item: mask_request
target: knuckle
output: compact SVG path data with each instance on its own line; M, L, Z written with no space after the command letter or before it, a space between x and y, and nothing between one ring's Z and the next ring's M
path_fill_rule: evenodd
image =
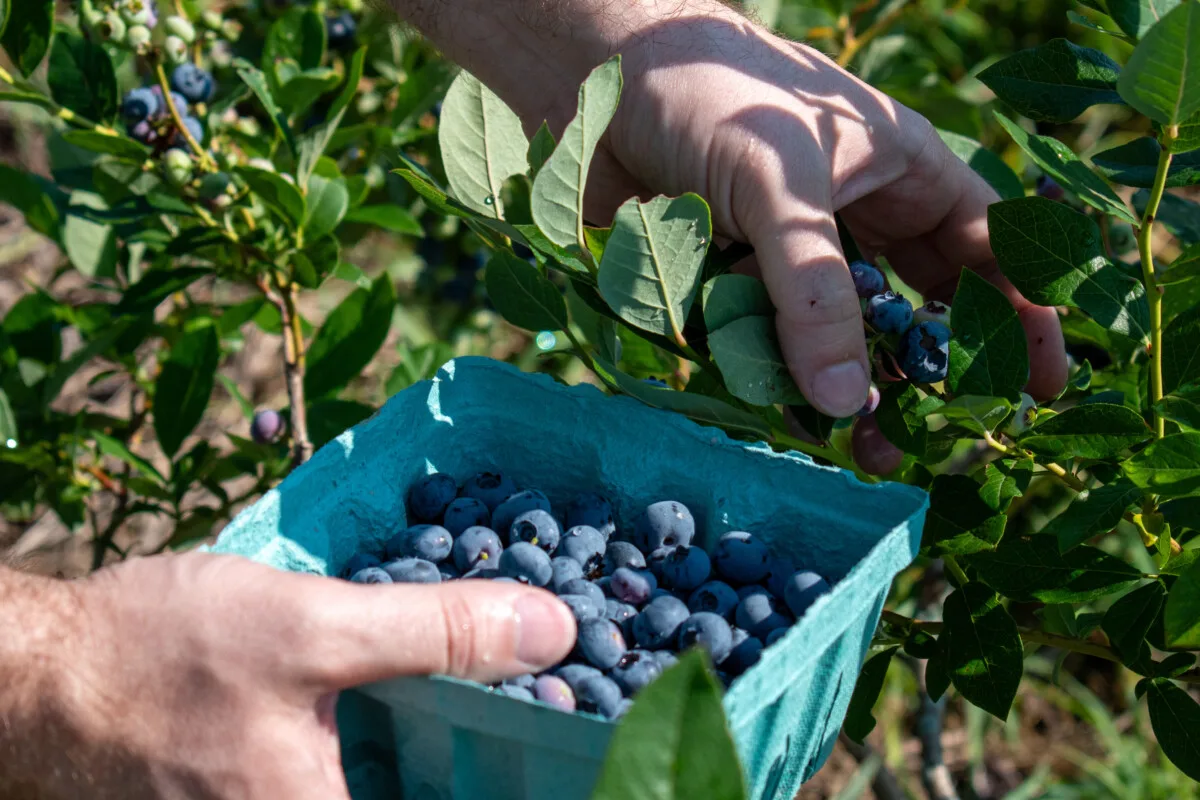
M479 650L478 638L482 635L474 610L463 592L443 592L439 599L439 610L444 629L445 673L455 676L467 675L476 661Z

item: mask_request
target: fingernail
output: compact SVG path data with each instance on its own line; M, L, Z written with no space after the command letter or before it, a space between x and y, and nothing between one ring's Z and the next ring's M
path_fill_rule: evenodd
M816 406L827 415L840 418L848 417L857 413L865 403L869 387L868 376L860 363L855 360L826 367L816 375L812 385L813 401Z
M547 667L556 663L570 648L574 633L574 619L566 606L547 593L535 592L524 596L514 605L518 624L517 659L532 667Z

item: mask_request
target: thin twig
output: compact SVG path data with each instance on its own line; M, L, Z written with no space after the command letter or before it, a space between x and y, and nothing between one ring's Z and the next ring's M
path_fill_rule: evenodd
M1162 312L1163 290L1157 283L1153 258L1153 231L1156 215L1164 193L1172 159L1170 145L1178 134L1178 126L1171 126L1164 133L1155 176L1137 236L1137 240L1150 316L1151 332L1151 402L1156 438L1162 438L1165 434L1165 420L1158 411L1157 406L1164 396L1163 376L1163 316Z

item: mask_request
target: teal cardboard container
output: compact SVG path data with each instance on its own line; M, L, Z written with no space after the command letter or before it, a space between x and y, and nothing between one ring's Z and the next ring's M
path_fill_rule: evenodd
M405 489L419 476L438 470L463 480L482 470L504 472L520 485L541 488L557 508L581 491L599 491L612 499L622 529L651 501L675 498L693 510L701 543L709 549L724 531L744 528L765 539L774 551L826 576L834 587L725 694L723 702L754 800L787 800L820 767L832 749L892 579L916 555L928 499L922 491L896 484L866 485L844 470L816 465L806 456L733 440L723 433L624 397L608 397L592 386L569 387L489 359L463 358L447 363L434 380L416 385L393 397L380 412L321 449L312 460L239 516L223 531L212 550L242 555L285 570L333 574L359 549L380 549L388 537L405 526ZM573 715L493 694L475 684L439 677L390 680L344 693L338 707L344 764L354 800L587 800L594 786L614 724L588 715Z

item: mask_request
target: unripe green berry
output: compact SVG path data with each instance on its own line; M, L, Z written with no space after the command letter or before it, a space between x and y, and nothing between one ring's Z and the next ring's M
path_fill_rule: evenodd
M97 27L97 31L102 38L111 43L119 45L124 43L127 33L127 26L120 16L114 12L110 12L105 14L103 19Z
M121 16L129 26L148 26L153 18L153 11L149 3L144 0L125 0L120 9Z
M223 17L221 13L212 10L208 10L202 13L202 21L205 26L212 30L220 30L223 23Z
M134 25L127 30L126 43L130 48L140 52L150 44L152 36L151 31L145 25Z
M351 13L361 13L364 8L364 4L363 0L342 0L341 6Z
M164 51L170 64L176 66L185 62L188 58L188 45L180 38L174 35L166 37L164 44Z
M243 24L236 20L225 20L221 27L221 34L230 42L237 42L241 37L243 30Z
M165 18L164 22L166 29L169 33L178 37L188 44L194 43L196 38L196 32L194 26L186 18L176 15L172 15Z
M252 117L244 117L239 119L235 125L235 130L242 134L253 138L261 133L261 127L257 120Z
M202 199L213 201L220 197L227 197L226 192L227 188L231 185L232 181L231 177L226 173L215 173L206 175L202 180L199 189L199 194Z
M264 158L253 158L248 161L248 166L259 169L271 172L275 172L276 168L271 160Z
M184 186L192 179L194 173L192 160L188 153L178 148L173 148L166 151L162 158L165 176L168 183L177 188Z
M104 12L97 10L94 4L89 0L81 0L80 9L80 18L88 28L96 28L103 23L105 16Z
M211 202L211 206L217 210L223 210L229 208L233 202L233 198L226 193L215 198Z

